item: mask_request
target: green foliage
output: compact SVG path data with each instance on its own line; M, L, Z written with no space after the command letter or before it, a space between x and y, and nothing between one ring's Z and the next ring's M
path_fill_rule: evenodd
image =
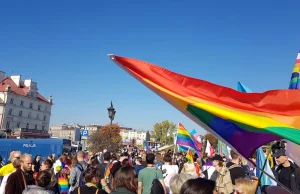
M170 122L167 120L165 120L160 123L156 123L153 127L153 132L152 130L151 137L153 138L157 138L159 142L163 143L165 145L169 145L174 143L174 133L176 130L176 126L174 123Z

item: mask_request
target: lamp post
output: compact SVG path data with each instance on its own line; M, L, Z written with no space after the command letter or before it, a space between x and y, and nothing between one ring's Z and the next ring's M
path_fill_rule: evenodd
M109 138L109 146L111 146L111 131L112 123L114 119L116 112L114 106L113 108L113 104L111 100L111 106L107 109L108 111L109 118L111 122L110 123Z

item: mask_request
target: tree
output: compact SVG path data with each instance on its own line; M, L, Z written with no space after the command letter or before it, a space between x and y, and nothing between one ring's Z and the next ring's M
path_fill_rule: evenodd
M165 143L165 145L169 145L174 143L174 133L176 129L176 125L174 123L170 122L167 120L165 120L160 123L156 123L153 127L153 130L151 136L153 138L157 138L160 142L161 143Z
M214 146L215 150L218 146L218 139L216 137L209 133L207 133L204 137L205 139L209 141L213 148Z
M112 124L114 125L106 125L101 127L100 130L101 131L96 131L89 136L88 141L89 150L95 153L102 151L104 150L102 149L108 149L113 152L118 150L122 142L122 138L120 134L120 126L116 124Z

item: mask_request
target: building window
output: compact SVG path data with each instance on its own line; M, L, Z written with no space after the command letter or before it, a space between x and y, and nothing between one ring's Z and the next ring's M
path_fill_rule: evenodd
M32 104L31 102L29 108L31 108L32 110L33 106L33 102Z
M25 102L21 101L20 106L22 106L23 108L24 103Z
M35 130L37 130L37 125L35 125Z
M43 120L46 121L46 116L44 116Z
M12 115L12 109L9 109L8 115Z
M19 115L21 118L22 114L22 111L19 111Z
M14 99L12 97L10 100L10 104L13 104L14 103Z
M29 111L28 116L28 118L31 118L31 113Z
M40 112L41 108L41 105L38 105L38 109Z
M45 130L45 126L42 126L42 130Z
M17 128L20 128L21 122L18 122L17 124Z
M6 129L9 129L10 127L10 121L7 121L6 125Z
M26 129L29 129L29 123L26 124Z
M39 115L38 113L36 119L39 120Z

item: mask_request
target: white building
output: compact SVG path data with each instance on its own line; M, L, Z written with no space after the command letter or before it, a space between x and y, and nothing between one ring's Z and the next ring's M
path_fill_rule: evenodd
M147 132L146 131L142 131L129 129L124 128L126 129L121 129L120 134L122 137L123 142L132 142L132 140L136 140L135 141L137 145L142 145L145 140L146 140L146 136Z
M23 132L37 133L48 134L50 119L51 115L52 101L52 96L48 99L44 98L38 91L37 83L32 81L32 79L21 80L21 75L17 75L8 77L7 78L4 72L0 71L0 129L9 129L14 130L18 128L24 129Z

